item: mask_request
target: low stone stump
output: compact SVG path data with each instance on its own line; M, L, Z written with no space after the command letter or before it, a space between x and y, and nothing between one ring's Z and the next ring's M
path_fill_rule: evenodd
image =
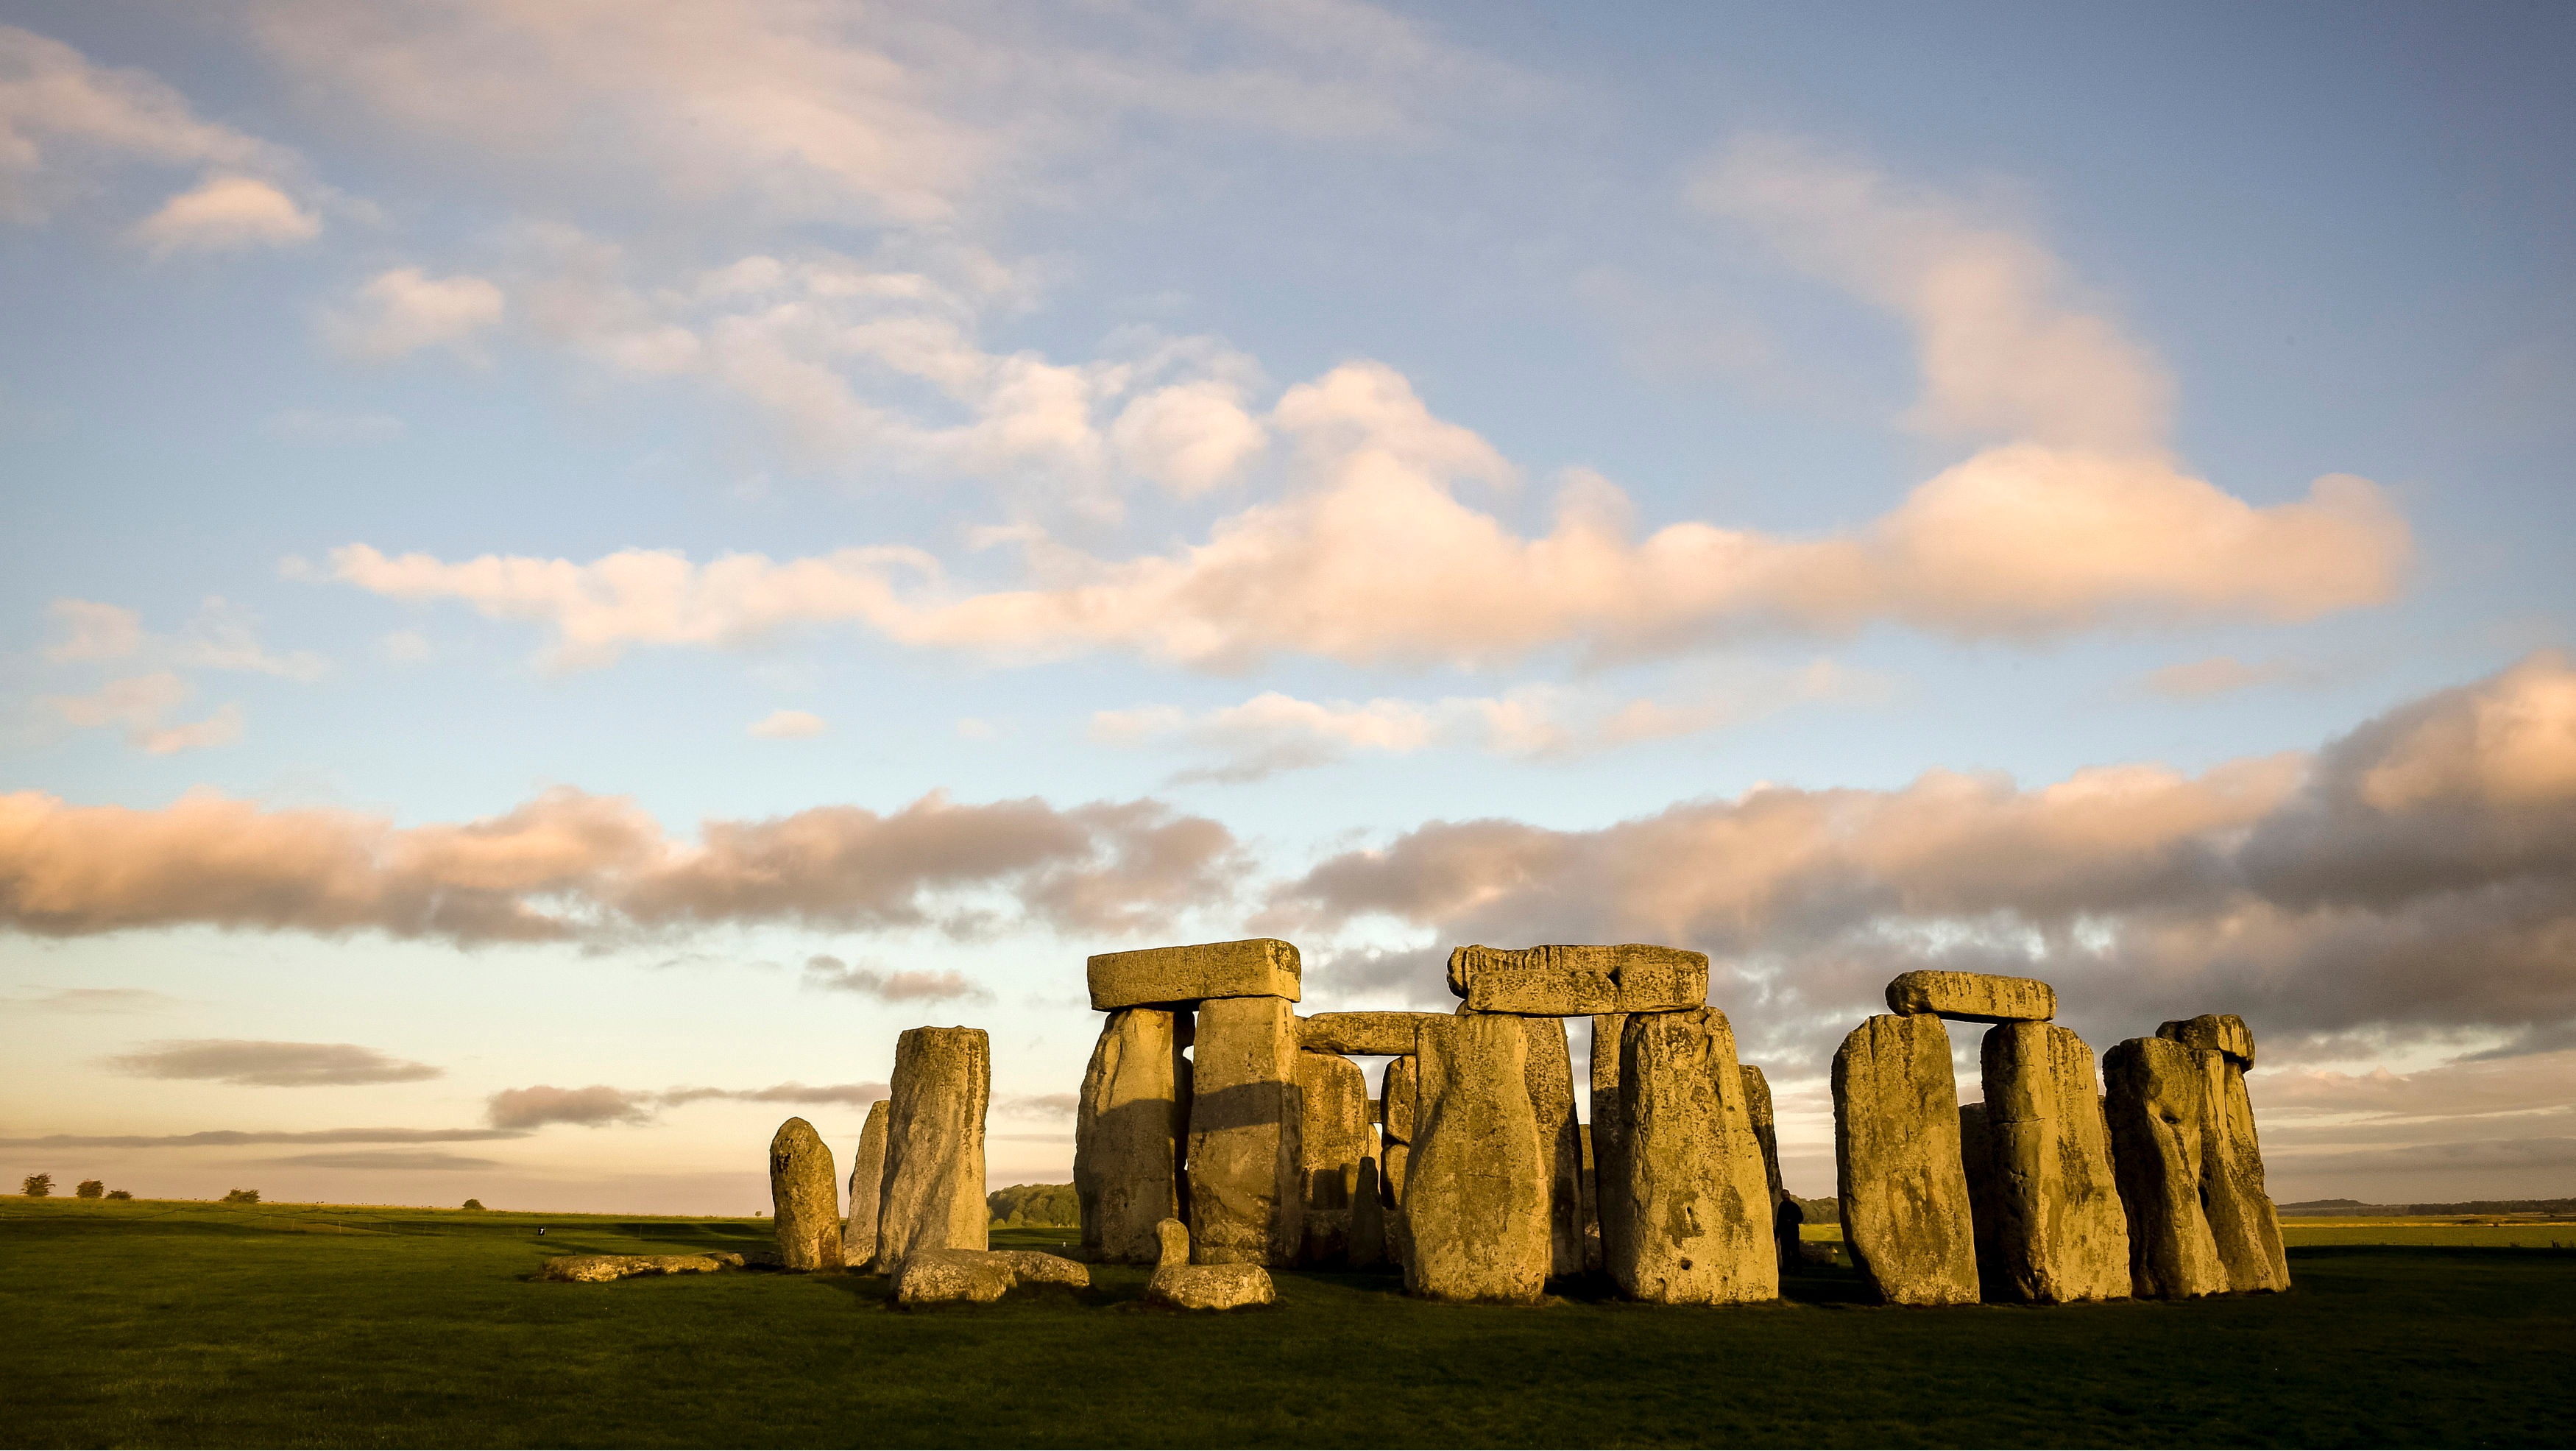
M1160 1262L1149 1280L1145 1295L1148 1302L1185 1310L1202 1311L1229 1310L1275 1303L1275 1288L1267 1270L1254 1264L1193 1264L1188 1227L1177 1220L1164 1220L1159 1227Z
M1294 1082L1299 1051L1292 1002L1280 996L1218 998L1201 1004L1197 1018L1187 1157L1188 1209L1195 1254L1205 1263L1292 1265L1303 1243L1299 1135Z
M900 1034L891 1078L887 1128L887 1154L880 1200L877 1262L881 1267L902 1266L927 1249L985 1250L989 1244L989 1215L985 1199L985 1118L990 1088L990 1055L988 1034L979 1029L920 1027Z
M1477 1015L1433 1020L1422 1027L1418 1041L1419 1115L1398 1224L1407 1291L1441 1300L1529 1302L1541 1296L1552 1263L1546 1183L1552 1160L1543 1155L1527 1084L1527 1040L1519 1025L1508 1018Z
M792 1271L838 1270L844 1267L843 1233L832 1156L817 1131L802 1117L790 1117L777 1131L770 1146L769 1165L773 1202L773 1226L782 1267Z
M1701 953L1647 944L1591 945L1557 944L1513 950L1474 945L1453 949L1448 966L1448 985L1472 1012L1514 1014L1559 1018L1614 1013L1681 1010L1706 1005L1709 960Z
M1624 1180L1605 1189L1628 1200L1621 1217L1629 1229L1606 1264L1623 1293L1652 1304L1708 1304L1773 1300L1780 1291L1771 1199L1759 1144L1755 1139L1730 1025L1720 1011L1704 1007L1682 1012L1634 1014L1626 1022L1621 1044L1621 1112L1627 1160Z
M1396 1011L1356 1011L1319 1014L1297 1020L1301 1046L1310 1051L1366 1056L1411 1055L1421 1022L1438 1014Z
M2123 1041L2105 1054L2106 1106L2115 1178L2128 1222L2132 1294L2140 1298L2186 1298L2225 1292L2231 1285L2203 1208L2201 1186L2211 1076L2203 1060L2219 1057L2161 1037Z
M860 1270L874 1263L878 1237L879 1207L886 1154L888 1100L880 1099L870 1104L855 1153L848 1183L847 1212L842 1231L845 1267Z
M1950 971L1920 970L1901 974L1889 983L1885 996L1891 1012L1898 1015L1933 1014L1944 1018L1990 1024L2014 1021L2045 1021L2055 1017L2056 997L2052 985L2036 979Z
M1127 1008L1108 1015L1086 1071L1077 1108L1073 1181L1080 1204L1082 1243L1087 1254L1108 1263L1152 1264L1158 1251L1154 1226L1180 1213L1181 1155L1188 1129L1187 1062L1180 1055L1191 1015L1153 1008Z
M1002 1251L925 1248L903 1261L892 1274L889 1289L892 1299L904 1306L947 1303L991 1303L1023 1283L1087 1287L1090 1282L1088 1268L1074 1261L1036 1251Z
M728 1268L743 1268L744 1257L733 1252L690 1255L572 1255L551 1257L544 1261L536 1277L541 1280L596 1283L634 1276L715 1272Z
M1832 1062L1839 1197L1846 1245L1866 1281L1890 1304L1974 1304L1979 1296L1971 1211L1959 1137L1959 1115L1948 1036L1939 1016L1916 1014L1872 1016L1846 1038Z
M1186 946L1174 946L1095 955L1087 959L1087 976L1092 1009L1105 1012L1138 1006L1184 1007L1210 998L1275 997L1294 1003L1300 996L1301 962L1297 947L1282 940L1263 938Z
M1986 1297L2040 1304L2129 1297L2129 1228L2111 1166L2108 1126L2096 1086L2093 1053L2075 1033L2051 1024L2023 1021L1997 1025L1984 1036L1981 1053L1992 1226L1980 1222L1980 1266ZM1970 1154L1972 1189L1980 1177Z

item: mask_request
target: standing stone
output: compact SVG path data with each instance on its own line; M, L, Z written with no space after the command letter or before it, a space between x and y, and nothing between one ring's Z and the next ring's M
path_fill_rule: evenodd
M2075 1032L2045 1023L2020 1020L1995 1026L1980 1047L1991 1188L1991 1233L1980 1223L1980 1268L1987 1297L2037 1303L2126 1298L2130 1290L2128 1227L2110 1160L2108 1131L2096 1087L2093 1053ZM1971 1158L1972 1198L1978 1176Z
M2029 1020L2044 1021L2054 1017L2057 1003L2052 985L2036 979L1950 971L1920 970L1901 974L1887 985L1886 996L1891 1012L1899 1015L1932 1014L1951 1019L1987 1023Z
M1187 1167L1192 1252L1203 1264L1292 1265L1302 1243L1299 1129L1295 1080L1299 1048L1293 1006L1284 996L1222 998L1203 1003L1197 1016Z
M1755 1139L1730 1025L1720 1011L1704 1007L1688 1011L1631 1015L1621 1045L1622 1110L1627 1158L1625 1181L1609 1188L1627 1200L1624 1221L1630 1230L1607 1265L1614 1280L1631 1297L1654 1303L1713 1304L1777 1299L1780 1284L1771 1202L1759 1141Z
M899 1036L891 1079L876 1258L879 1271L892 1275L918 1249L989 1249L989 1217L985 1200L985 1118L990 1088L989 1036L981 1029L922 1027L906 1030Z
M1471 1016L1427 1022L1418 1038L1419 1108L1416 1142L1398 1222L1407 1290L1436 1299L1529 1302L1541 1296L1552 1261L1546 1179L1551 1165L1540 1142L1527 1085L1527 1038L1517 1024L1506 1018Z
M1418 1088L1417 1059L1409 1052L1404 1055L1391 1058L1383 1070L1381 1082L1381 1121L1388 1139L1401 1143L1410 1143L1414 1136Z
M1621 1043L1627 1014L1594 1015L1588 1067L1596 1214L1604 1267L1617 1252L1629 1198L1622 1192L1615 1192L1615 1186L1624 1184L1627 1171L1623 1137L1620 1080Z
M1505 950L1475 944L1454 949L1448 964L1449 987L1474 1012L1559 1017L1685 1009L1706 1004L1709 966L1705 954L1648 944L1557 945Z
M1088 1256L1111 1263L1152 1264L1160 1254L1157 1224L1180 1214L1181 1147L1186 1130L1180 1026L1189 1015L1155 1008L1129 1008L1109 1014L1088 1064L1077 1109L1073 1177L1081 1213L1082 1244Z
M1375 1153L1361 1162L1351 1207L1347 1263L1352 1270L1382 1267L1387 1262L1387 1239L1389 1232L1383 1194L1379 1179L1379 1158Z
M1772 1098L1764 1071L1758 1066L1746 1064L1740 1068L1747 1109L1754 1136L1760 1148L1770 1203L1777 1205L1784 1193L1777 1148L1776 1124Z
M1575 1104L1568 1037L1563 1019L1528 1016L1512 1017L1526 1039L1525 1071L1542 1157L1547 1166L1552 1275L1567 1275L1582 1272L1584 1235L1581 1138Z
M1592 1125L1578 1124L1578 1135L1581 1154L1579 1184L1583 1232L1583 1270L1587 1273L1601 1273L1605 1268L1600 1227L1597 1167Z
M791 1271L839 1270L844 1267L838 1197L831 1154L818 1132L801 1116L786 1120L773 1137L769 1157L775 1233L782 1266Z
M878 1099L870 1105L855 1153L848 1185L848 1210L842 1229L845 1265L853 1270L865 1267L874 1261L878 1238L879 1204L887 1140L888 1100Z
M2202 1205L2201 1185L2210 1078L2201 1052L2162 1037L2126 1040L2105 1054L2106 1106L2116 1183L2126 1211L2132 1291L2139 1298L2185 1298L2224 1292L2231 1286Z
M1352 1257L1353 1223L1363 1163L1371 1161L1374 1149L1365 1077L1358 1065L1336 1054L1300 1050L1296 1056L1295 1081L1302 1119L1299 1135L1299 1159L1302 1190L1303 1263L1314 1266L1341 1266Z
M2268 1196L2253 1114L2241 1067L2222 1052L2206 1051L2201 1054L2208 1116L2202 1137L2201 1194L2214 1245L2233 1292L2286 1291L2290 1282L2275 1207Z
M2168 1021L2160 1025L2156 1036L2183 1043L2195 1049L2221 1053L2243 1070L2255 1066L2255 1043L2249 1027L2240 1016L2233 1014L2209 1014L2186 1020Z
M2000 1191L1997 1181L1994 1148L1988 1124L1986 1103L1962 1104L1958 1110L1963 1170L1968 1187L1975 1258L1982 1295L1989 1299L2006 1298L1997 1289L2003 1283L2001 1263L1997 1253L1996 1236Z
M1929 1014L1872 1016L1845 1038L1832 1065L1839 1198L1846 1246L1864 1278L1890 1303L1934 1305L1976 1302L1979 1294L1970 1206L1959 1140L1958 1110L1948 1036L1940 1018Z
M1105 1012L1136 1006L1180 1007L1209 998L1276 997L1294 1003L1300 996L1301 960L1295 945L1276 939L1252 939L1219 943L1155 948L1090 956L1086 965L1092 1009Z

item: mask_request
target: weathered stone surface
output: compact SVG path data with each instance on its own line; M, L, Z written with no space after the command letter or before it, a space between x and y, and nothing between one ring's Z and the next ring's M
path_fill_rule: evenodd
M1165 1220L1160 1228L1160 1263L1149 1280L1145 1297L1148 1301L1187 1310L1228 1310L1274 1303L1276 1290L1266 1269L1254 1264L1194 1264L1188 1227L1177 1220Z
M1621 1125L1620 1060L1626 1014L1594 1015L1588 1069L1591 1119L1595 1213L1604 1267L1617 1249L1629 1200L1623 1192L1612 1192L1610 1186L1624 1184L1627 1170Z
M1585 1190L1579 1120L1576 1109L1568 1036L1563 1019L1503 1014L1519 1025L1526 1042L1525 1072L1543 1159L1547 1164L1552 1275L1578 1274L1583 1268ZM1462 1003L1460 1016L1472 1011Z
M1621 1059L1622 1118L1627 1161L1625 1179L1604 1192L1624 1194L1627 1232L1606 1264L1613 1279L1629 1296L1653 1303L1728 1303L1776 1299L1780 1285L1771 1201L1729 1024L1722 1012L1704 1007L1687 1011L1630 1015L1623 1031Z
M2128 1225L2110 1163L2108 1127L2099 1104L2092 1051L2073 1031L2044 1023L2023 1021L2000 1024L1986 1033L1981 1048L1991 1196L1977 1196L1976 1160L1970 1157L1971 1195L1991 1204L1991 1231L1980 1222L1980 1268L1986 1298L2041 1303L2126 1298L2130 1292Z
M1301 1046L1311 1051L1370 1056L1411 1054L1421 1021L1443 1015L1413 1012L1368 1011L1319 1014L1298 1019Z
M1947 1032L1936 1015L1872 1016L1845 1038L1832 1065L1839 1198L1846 1246L1862 1275L1885 1300L1901 1304L1973 1303L1979 1298L1971 1213L1959 1140L1958 1108Z
M1381 1082L1381 1121L1387 1138L1399 1143L1412 1142L1416 1112L1418 1073L1416 1060L1409 1049L1405 1055L1391 1059L1383 1071Z
M1386 1263L1401 1269L1403 1262L1400 1221L1404 1179L1410 1156L1410 1146L1402 1143L1382 1142L1379 1160L1379 1182L1385 1234L1384 1251Z
M1077 1288L1088 1287L1091 1282L1088 1267L1075 1260L1031 1250L1005 1250L987 1252L1010 1269L1020 1284L1057 1284Z
M1984 1023L2030 1020L2043 1021L2053 1018L2057 1006L2053 986L2036 979L1950 971L1920 970L1901 974L1888 984L1886 996L1891 1012L1899 1015L1934 1014L1944 1018Z
M1649 944L1558 945L1511 949L1472 945L1453 949L1448 966L1449 987L1474 1012L1560 1017L1684 1009L1705 1005L1709 964L1705 954Z
M1006 1259L983 1250L924 1248L899 1261L892 1270L889 1289L894 1300L904 1306L959 1302L990 1303L1001 1298L1018 1283L1016 1271Z
M576 1255L551 1257L544 1261L536 1277L542 1280L594 1283L641 1275L715 1272L727 1268L740 1268L745 1262L740 1254L719 1253L699 1255Z
M1994 1148L1988 1126L1986 1103L1962 1104L1958 1110L1963 1170L1968 1187L1975 1259L1982 1296L1987 1299L2005 1299L1997 1290L2003 1278L1996 1242L2000 1190L1997 1183Z
M1164 947L1090 956L1086 965L1092 1009L1103 1012L1138 1006L1185 1006L1208 998L1275 997L1294 1003L1300 997L1301 963L1297 947L1284 941L1264 938L1198 945Z
M1373 1162L1374 1140L1365 1077L1358 1065L1336 1054L1302 1050L1296 1056L1295 1082L1302 1115L1299 1140L1303 1236L1302 1263L1313 1266L1341 1266L1351 1259L1354 1241L1353 1213L1358 1200L1362 1166Z
M2249 1028L2240 1016L2233 1014L2206 1014L2187 1020L2171 1020L2160 1025L2157 1036L2200 1050L2222 1053L2241 1069L2253 1068L2255 1060L2255 1043Z
M985 1180L985 1118L990 1088L990 1045L985 1031L963 1027L919 1027L899 1034L890 1086L886 1157L881 1190L876 1263L889 1272L926 1249L985 1250L989 1243Z
M1291 1002L1281 997L1234 997L1206 1001L1197 1017L1187 1168L1191 1240L1202 1263L1291 1265L1302 1245L1299 1120L1296 1103L1297 1036Z
M839 1270L844 1264L837 1186L830 1152L817 1131L802 1117L791 1117L780 1126L770 1146L769 1164L773 1203L773 1224L782 1268L794 1271Z
M1527 1039L1519 1025L1503 1017L1470 1016L1435 1021L1419 1034L1419 1119L1398 1223L1408 1291L1441 1300L1534 1301L1542 1292L1552 1262L1546 1181L1552 1165L1542 1148L1527 1085Z
M2230 1282L2202 1206L2201 1187L2209 1077L2204 1059L2219 1058L2166 1038L2125 1040L2105 1054L2106 1104L2115 1178L2127 1217L2132 1293L2141 1298L2183 1298L2225 1292Z
M2221 1051L2203 1051L2202 1060L2208 1117L2202 1138L2201 1195L2213 1242L2233 1292L2286 1291L2290 1282L2275 1206L2268 1196L2254 1118L2241 1066Z
M1760 1148L1770 1202L1779 1202L1784 1192L1778 1157L1776 1123L1771 1093L1763 1070L1758 1066L1747 1064L1740 1066L1746 1105L1754 1136Z
M1578 1139L1581 1155L1580 1200L1583 1229L1583 1268L1586 1273L1602 1272L1605 1267L1600 1222L1597 1166L1591 1124L1578 1124Z
M881 1098L870 1105L854 1155L848 1183L847 1211L842 1228L845 1267L853 1269L865 1268L873 1263L877 1247L880 1199L886 1153L888 1101Z
M1087 1067L1077 1107L1073 1181L1080 1204L1084 1252L1097 1259L1114 1263L1151 1264L1159 1252L1155 1225L1181 1213L1181 1156L1186 1132L1181 1025L1190 1015L1156 1008L1130 1008L1109 1014Z

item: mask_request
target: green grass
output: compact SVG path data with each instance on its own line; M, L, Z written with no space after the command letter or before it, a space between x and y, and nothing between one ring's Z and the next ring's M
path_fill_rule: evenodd
M8 1365L7 1442L20 1445L1465 1444L2570 1444L2576 1429L2576 1253L2473 1247L2306 1245L2293 1250L2294 1293L2187 1303L1921 1311L1863 1306L1848 1270L1797 1275L1782 1305L1699 1311L1620 1304L1587 1290L1538 1309L1444 1307L1404 1299L1386 1276L1283 1273L1276 1310L1189 1317L1141 1306L1142 1270L1098 1268L1093 1290L1023 1290L998 1306L896 1312L873 1277L734 1273L577 1285L524 1280L545 1254L761 1247L767 1223L369 1208L0 1200L0 1348ZM1052 1248L1064 1231L1008 1231L998 1243Z

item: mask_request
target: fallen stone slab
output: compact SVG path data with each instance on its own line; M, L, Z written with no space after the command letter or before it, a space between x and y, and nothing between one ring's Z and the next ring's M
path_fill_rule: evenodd
M896 1303L906 1306L961 1302L988 1303L999 1300L1018 1284L1018 1272L1008 1260L987 1251L954 1249L922 1249L902 1260L891 1273L890 1293Z
M1838 1189L1846 1246L1865 1280L1889 1303L1928 1305L1975 1303L1979 1297L1972 1218L1959 1134L1959 1116L1948 1035L1939 1017L1929 1014L1872 1016L1848 1036L1833 1059L1831 1083L1835 1113Z
M1731 1027L1722 1012L1704 1006L1686 1012L1632 1014L1623 1029L1620 1104L1628 1162L1624 1182L1605 1186L1605 1193L1625 1196L1627 1229L1607 1267L1624 1294L1653 1304L1707 1304L1764 1301L1779 1297L1779 1269L1771 1201L1759 1143L1754 1137Z
M1181 1157L1187 1132L1186 1061L1180 1055L1187 1012L1132 1007L1109 1014L1086 1071L1077 1108L1073 1180L1080 1206L1083 1247L1089 1256L1111 1263L1151 1264L1158 1253L1155 1225L1180 1213Z
M1019 1282L1027 1284L1054 1284L1086 1289L1091 1282L1088 1268L1080 1262L1064 1257L1031 1250L985 1251L1010 1268Z
M1419 1117L1398 1220L1406 1287L1412 1293L1440 1300L1533 1302L1542 1294L1552 1261L1547 1184L1553 1156L1543 1154L1527 1083L1527 1039L1510 1018L1478 1015L1439 1020L1422 1028L1419 1039Z
M1294 1003L1300 996L1301 963L1297 947L1282 940L1264 938L1185 946L1173 946L1094 955L1086 963L1092 1009L1103 1012L1138 1006L1183 1007L1209 999L1274 996Z
M1990 1024L2013 1021L2045 1021L2055 1017L2056 997L2052 985L2036 979L1951 971L1921 970L1901 974L1888 984L1885 997L1892 1014L1933 1014L1943 1018Z
M873 1264L878 1241L879 1207L886 1154L888 1100L880 1099L871 1103L854 1156L848 1187L847 1215L842 1226L845 1267L859 1270Z
M1453 949L1448 966L1448 984L1471 1012L1558 1017L1687 1009L1706 1005L1709 964L1705 954L1649 944L1587 945L1556 944L1512 950L1473 945Z
M1299 1051L1292 1004L1283 997L1216 998L1202 1004L1197 1014L1187 1155L1188 1211L1195 1252L1203 1262L1290 1266L1302 1248L1301 1127L1294 1081Z
M2226 1292L2231 1286L2204 1208L2201 1184L2209 1119L2210 1063L2222 1061L2220 1056L2159 1037L2127 1040L2105 1053L2106 1111L2111 1136L2113 1168L2129 1231L2132 1293L2139 1298L2186 1298Z
M693 1255L572 1255L551 1257L544 1261L536 1277L540 1280L597 1283L633 1276L694 1273L714 1273L723 1269L744 1267L744 1257L731 1252Z
M1275 1288L1267 1269L1253 1264L1193 1264L1188 1227L1177 1220L1165 1220L1160 1227L1160 1262L1148 1282L1145 1298L1149 1302L1192 1311L1222 1311L1275 1303Z
M2241 1069L2253 1068L2255 1060L2254 1038L2244 1020L2236 1014L2206 1014L2191 1019L2167 1021L2158 1028L2156 1036L2185 1044L2196 1049L2221 1053Z
M773 1202L773 1226L782 1268L806 1272L844 1269L844 1244L837 1185L830 1151L812 1125L800 1117L791 1117L778 1128L769 1150L769 1165Z
M2048 1303L2128 1298L2131 1278L2127 1220L2111 1165L2109 1131L2097 1086L2093 1053L2076 1033L2044 1022L2011 1022L1990 1029L1981 1046L1988 1184L1980 1224L1980 1266L1986 1298ZM1979 1182L1977 1154L1968 1152L1972 1192Z
M1412 1054L1421 1022L1444 1015L1401 1011L1361 1011L1318 1014L1297 1020L1301 1046L1311 1051L1367 1056Z
M881 1267L903 1265L923 1251L935 1249L984 1250L989 1244L986 1186L985 1120L990 1088L990 1046L986 1032L968 1027L919 1027L899 1034L890 1085L886 1159L881 1193L876 1261Z

